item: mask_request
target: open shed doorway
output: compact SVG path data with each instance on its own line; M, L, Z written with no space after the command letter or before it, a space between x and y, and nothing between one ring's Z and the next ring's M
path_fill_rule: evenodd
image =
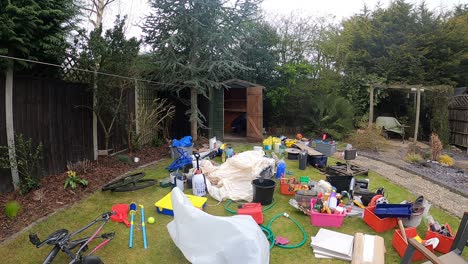
M224 141L260 141L263 137L263 106L262 93L263 87L246 81L236 79L225 82L226 87L224 91L223 119Z

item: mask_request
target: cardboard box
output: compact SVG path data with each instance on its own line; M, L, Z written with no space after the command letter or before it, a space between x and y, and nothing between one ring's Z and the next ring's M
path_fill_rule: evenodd
M385 264L385 247L383 238L379 236L370 235L366 235L361 233L356 233L354 237L354 244L353 251L352 264Z

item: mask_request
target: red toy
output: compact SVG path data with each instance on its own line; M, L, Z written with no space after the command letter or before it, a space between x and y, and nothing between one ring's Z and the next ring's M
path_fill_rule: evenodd
M129 206L128 204L118 204L112 206L112 211L116 213L110 217L111 220L118 223L120 222L124 223L127 227L130 227L130 224L128 220L126 219L128 218Z
M261 203L245 203L247 204L243 204L240 208L238 208L237 214L240 215L249 215L253 217L257 224L262 224L264 220L263 221L263 216Z

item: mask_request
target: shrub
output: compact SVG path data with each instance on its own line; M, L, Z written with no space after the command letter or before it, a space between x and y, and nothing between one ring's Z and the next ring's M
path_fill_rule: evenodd
M409 163L418 163L422 161L422 158L420 154L414 153L408 153L405 157L405 159L404 160Z
M5 214L8 218L13 219L17 216L18 212L21 210L21 206L18 202L14 201L10 201L5 205L5 209L4 210Z
M9 148L5 146L0 146L0 167L5 168L11 168L13 164L18 170L20 181L20 190L22 194L28 193L30 191L39 187L40 183L40 177L42 173L43 148L42 144L34 145L31 138L27 139L21 134L15 136L15 159L10 159L8 154Z
M160 137L157 137L153 138L151 143L153 147L154 146L155 147L159 147L163 145L163 141Z
M433 161L437 161L442 151L443 147L443 146L437 134L433 133L431 135L431 140L430 142L432 155L432 159Z
M352 134L348 140L352 145L358 149L363 150L370 150L377 151L381 150L385 147L386 143L385 142L385 138L383 137L381 129L374 126L364 129L358 129Z
M64 189L68 188L66 187L71 187L73 190L80 184L85 187L88 185L88 181L77 176L75 171L69 171L67 172L68 176L66 180L65 179Z
M129 165L133 164L132 159L127 155L123 154L120 154L115 156L116 159L123 163L129 164Z
M444 154L446 155L441 155L438 160L441 164L448 166L453 166L455 162L454 163L454 159L448 155Z

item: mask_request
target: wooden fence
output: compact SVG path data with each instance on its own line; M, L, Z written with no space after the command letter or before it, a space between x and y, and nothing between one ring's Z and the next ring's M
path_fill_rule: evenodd
M449 114L450 136L450 143L455 145L464 147L468 148L468 95L459 95L453 97L450 102L449 107Z
M32 139L36 144L40 142L44 145L43 161L44 173L49 174L63 172L66 168L66 162L86 159L93 159L92 126L92 112L80 106L92 104L92 96L86 85L66 82L54 79L47 79L28 76L15 76L13 92L13 117L15 134L22 134L26 137ZM9 170L3 170L0 174L0 191L6 191L11 189L11 176ZM7 145L5 122L5 108L0 106L0 145ZM4 92L5 78L0 76L0 101L5 102Z

